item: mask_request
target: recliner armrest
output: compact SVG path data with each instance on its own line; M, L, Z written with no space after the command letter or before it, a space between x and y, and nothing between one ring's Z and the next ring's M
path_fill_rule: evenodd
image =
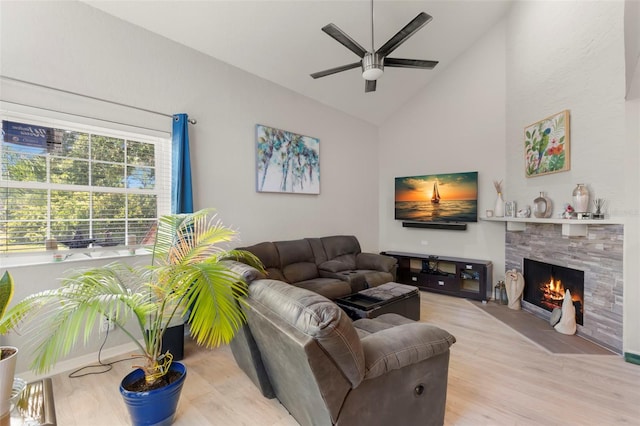
M318 270L334 273L344 271L351 269L348 264L339 261L333 260L329 260L331 261L326 261L318 265Z
M373 333L361 339L365 357L365 380L378 377L390 371L414 364L448 351L450 346L456 341L455 337L446 331L430 324L420 323L410 323L389 328Z
M241 278L248 284L257 279L262 279L266 277L264 273L257 269L251 266L241 262L234 260L222 260L220 263L227 267L231 272L237 274Z
M392 272L397 264L397 259L389 256L372 253L359 253L356 258L356 269L364 269L381 271L386 272Z

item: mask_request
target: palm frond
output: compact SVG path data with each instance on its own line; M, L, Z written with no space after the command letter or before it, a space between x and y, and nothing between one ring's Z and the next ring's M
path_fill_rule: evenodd
M14 306L8 313L3 323L9 328L14 328L29 336L36 356L31 367L38 372L44 373L62 357L68 355L76 344L82 339L84 343L88 341L95 324L101 320L103 316L107 316L117 324L124 325L132 315L136 317L140 328L144 329L146 318L157 309L155 304L150 301L146 294L134 292L123 284L125 279L132 279L136 276L133 270L121 264L111 264L104 267L89 269L74 273L64 279L60 288L45 291L29 296Z

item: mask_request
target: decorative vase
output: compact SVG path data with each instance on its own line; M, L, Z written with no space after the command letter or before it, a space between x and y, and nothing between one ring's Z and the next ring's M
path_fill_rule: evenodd
M551 217L552 213L552 204L550 199L544 195L544 192L540 192L540 196L533 201L534 205L533 206L533 213L536 218L547 218Z
M504 217L504 201L500 192L498 192L494 210L494 216L497 217Z
M12 346L1 346L2 351L7 351L10 355L0 361L0 417L3 421L8 418L10 409L10 399L13 385L18 349Z
M583 184L577 184L576 188L573 191L573 208L576 213L584 213L588 212L589 206L589 200L590 194L588 188Z
M120 387L120 392L127 406L133 426L166 426L170 425L173 421L181 391L186 377L187 371L185 366L181 363L177 362L172 362L170 369L181 373L181 377L176 381L162 388L144 392L135 392L126 390L124 387L144 377L144 373L141 369L137 369L127 375L122 381Z

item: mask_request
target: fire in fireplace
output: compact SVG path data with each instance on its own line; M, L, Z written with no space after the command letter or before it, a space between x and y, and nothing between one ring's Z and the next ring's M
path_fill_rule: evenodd
M528 302L544 309L550 312L555 308L561 307L566 289L571 293L573 303L576 309L576 322L583 326L584 282L584 272L579 270L537 261L525 258L523 264L525 284L523 299Z

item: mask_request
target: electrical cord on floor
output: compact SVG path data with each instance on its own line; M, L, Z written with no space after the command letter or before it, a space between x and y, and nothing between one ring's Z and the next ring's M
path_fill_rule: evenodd
M101 357L101 353L106 343L107 339L109 335L109 330L107 329L104 339L99 349L98 354L98 362L99 363L82 367L71 372L68 376L70 378L78 378L90 375L94 375L106 373L112 369L114 364L125 361L128 361L134 358L140 358L143 356L133 356L116 360L109 362L102 362ZM98 371L91 371L79 374L83 371L89 369L93 369L95 368L102 369Z

